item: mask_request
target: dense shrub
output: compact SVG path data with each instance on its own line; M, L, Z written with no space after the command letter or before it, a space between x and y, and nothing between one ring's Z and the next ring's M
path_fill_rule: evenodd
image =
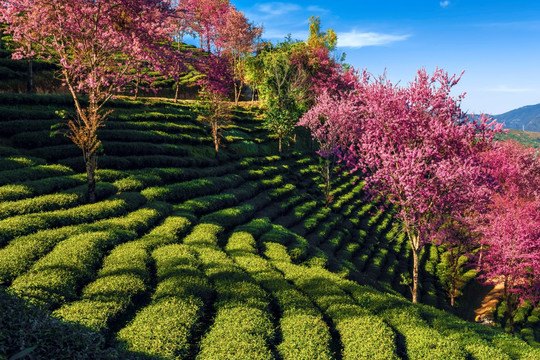
M25 181L41 179L50 177L54 177L68 175L73 175L73 170L65 166L59 165L36 165L38 166L29 167L13 170L0 171L0 186Z
M71 207L85 203L87 190L86 186L82 186L60 193L39 196L22 200L12 201L7 201L0 204L0 220L11 216L50 211ZM96 197L98 201L111 196L117 192L117 188L110 184L98 183L96 187Z
M120 215L135 207L142 205L146 201L139 193L124 193L107 200L92 204L83 205L69 209L52 211L34 214L29 214L16 216L2 220L0 220L0 244L5 244L14 237L28 234L42 229L74 225Z
M198 269L198 262L196 256L187 246L174 244L156 249L152 254L156 264L156 274L159 281L151 304L139 311L134 319L118 333L118 337L128 349L158 356L164 356L168 358L184 358L189 350L192 331L202 316L204 310L203 303L211 296L212 292L208 280Z
M16 296L10 295L0 288L0 330L0 354L8 359L22 350L35 347L27 358L38 359L86 359L90 360L123 358L127 359L136 357L127 353L121 353L108 345L103 335L75 325L65 323L51 317L40 309L29 306Z
M13 156L5 158L0 158L0 168L2 171L19 169L20 168L35 166L40 165L44 165L45 163L44 159L19 156Z
M59 243L51 252L34 264L28 273L15 279L11 285L10 290L33 303L46 307L52 307L76 299L78 286L83 282L92 278L96 266L101 259L106 248L111 247L117 244L134 238L137 233L125 231L86 233L74 236Z

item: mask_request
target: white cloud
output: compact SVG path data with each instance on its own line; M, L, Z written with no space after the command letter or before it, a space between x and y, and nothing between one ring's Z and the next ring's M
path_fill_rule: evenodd
M311 12L324 13L329 13L330 11L321 7L315 5L307 7L307 11Z
M491 92L504 93L521 93L534 91L534 89L526 88L508 87L510 86L504 85L499 85L499 86L492 88L486 89Z
M277 16L286 15L292 12L298 11L303 9L298 5L293 3L273 2L258 4L255 6L256 10L263 14L267 16Z
M355 30L347 32L337 33L338 39L338 46L343 47L359 48L361 47L386 45L394 42L406 40L411 35L396 35L386 34L371 32L359 32Z
M441 1L440 4L441 7L444 8L448 7L450 5L450 1L446 0L445 1Z

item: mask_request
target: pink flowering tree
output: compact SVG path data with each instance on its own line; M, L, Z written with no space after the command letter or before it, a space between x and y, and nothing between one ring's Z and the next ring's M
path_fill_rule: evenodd
M334 122L343 124L344 146L341 151L341 160L352 169L362 171L366 182L366 188L373 197L380 196L396 209L396 216L401 222L411 247L413 256L412 289L412 302L418 302L419 282L419 253L425 244L434 240L438 232L453 214L470 211L471 205L484 203L488 197L487 181L483 167L478 155L490 147L496 130L500 127L485 116L476 119L465 115L460 108L461 95L456 99L449 94L452 88L460 80L438 69L432 76L421 70L414 81L405 88L398 87L383 78L373 82L365 72L358 85L356 106L353 111L356 116L336 116ZM341 106L342 99L329 107L336 108Z
M540 160L538 150L526 147L514 141L507 141L485 155L485 160L498 186L492 196L492 202L487 210L481 216L481 221L478 229L482 236L480 243L481 250L477 258L477 265L481 273L481 279L490 284L503 283L508 322L510 331L514 332L514 318L518 306L527 300L537 305L540 299Z
M233 7L230 7L226 19L225 25L222 29L220 35L220 43L222 47L221 54L229 60L231 73L233 77L234 95L235 103L237 106L241 95L245 80L243 66L247 58L257 50L259 45L258 42L262 33L262 27L258 27L248 21L244 14Z
M167 1L158 0L3 0L0 9L0 20L7 24L7 32L12 34L14 40L22 45L14 54L15 59L38 57L59 62L62 79L73 97L76 113L75 118L69 121L67 135L82 151L86 166L89 202L95 202L95 173L97 166L97 150L101 146L96 131L104 125L108 112L103 111L103 107L112 96L138 77L140 66L159 67L161 58L167 58L169 53L159 43L167 42L170 31L168 27L169 5ZM82 95L88 100L87 105L81 100Z
M230 106L228 102L228 95L232 82L232 77L227 59L211 54L207 54L201 61L199 67L205 75L197 82L201 88L199 95L200 102L199 107L200 119L210 128L211 134L214 144L215 153L218 154L221 141L221 133L223 129L230 121Z
M315 105L301 117L297 125L305 127L309 129L312 137L316 143L318 148L317 153L320 157L321 162L320 167L320 174L323 181L323 191L325 198L325 203L327 207L333 200L331 194L331 182L333 177L334 171L340 156L354 141L353 134L353 127L360 115L358 99L357 95L351 92L342 93L342 96L336 95L332 96L329 92L324 92L318 97Z
M468 212L473 204L481 204L488 199L487 180L478 155L490 147L494 136L494 122L483 115L479 120L465 115L459 107L462 96L455 98L450 95L451 88L459 82L459 77L451 76L439 69L432 75L428 75L425 70L420 70L413 82L407 88L400 88L383 79L371 83L365 76L360 91L362 116L358 126L358 141L350 147L349 164L364 171L367 187L373 194L380 195L396 208L396 215L401 222L412 250L413 258L412 285L412 301L418 302L419 268L419 254L424 244L434 240L438 232L452 214Z

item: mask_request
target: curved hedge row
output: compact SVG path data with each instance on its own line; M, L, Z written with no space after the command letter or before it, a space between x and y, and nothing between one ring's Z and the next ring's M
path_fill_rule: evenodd
M71 237L61 242L48 254L35 263L29 272L15 279L10 288L14 293L40 306L51 308L77 298L78 286L93 277L95 268L100 261L106 248L108 248L136 237L136 233L125 231L110 231L104 232L85 233Z
M50 211L67 208L86 203L87 186L81 186L60 193L38 196L21 200L11 201L7 201L0 203L0 219L4 219L11 216ZM99 182L96 186L96 198L98 201L109 197L115 194L118 189L114 185Z
M133 231L139 233L148 229L163 214L167 214L171 209L170 205L163 203L153 203L146 206L121 217L101 220L94 223L63 227L63 228L42 230L30 235L22 236L14 239L4 248L0 250L0 284L7 284L30 268L33 263L53 249L55 245L71 236L87 232L91 232L107 230L118 230ZM165 236L160 236L161 240Z
M85 223L123 214L131 208L135 208L145 203L144 197L137 193L124 193L107 200L92 204L88 204L64 210L58 210L34 214L20 215L5 219L0 221L0 245L5 245L12 239L17 236L25 235L42 229L60 227Z
M271 229L271 224L262 219L258 219L238 228L230 237L225 249L234 261L265 289L271 293L277 304L280 312L279 321L282 341L277 346L278 354L285 360L333 359L330 344L331 338L328 325L324 321L320 312L305 295L300 292L285 279L282 274L275 269L264 259L256 255L256 242L254 236L259 236Z
M36 165L38 166L26 167L14 170L10 170L0 171L0 186L8 184L16 183L24 181L35 180L51 177L55 177L68 175L72 175L74 174L73 170L65 166L59 165Z

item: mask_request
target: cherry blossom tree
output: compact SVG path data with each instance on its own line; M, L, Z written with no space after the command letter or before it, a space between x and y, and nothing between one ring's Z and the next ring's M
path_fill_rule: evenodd
M476 119L463 113L460 108L461 95L456 99L450 95L451 88L459 82L459 77L451 76L439 69L431 76L424 70L419 71L414 81L405 88L400 88L383 79L371 83L365 75L360 87L362 117L358 124L358 140L349 150L348 159L350 165L364 171L367 188L373 194L381 195L396 208L396 213L408 238L413 254L413 276L412 301L418 302L419 266L419 254L424 244L433 240L449 215L468 211L472 205L487 201L489 193L487 179L479 157L480 153L490 148L495 131L501 127L485 116Z
M366 188L372 196L385 198L396 210L396 216L401 222L412 250L413 257L412 296L413 302L418 302L419 272L419 253L425 244L434 240L441 228L452 214L469 212L472 205L485 203L489 197L488 182L479 154L491 147L494 133L501 127L484 115L478 119L464 114L459 107L462 96L452 97L449 91L459 82L459 77L449 75L440 69L432 75L428 75L425 70L420 70L415 80L405 88L394 85L383 77L374 82L365 71L357 86L355 107L344 116L339 114L332 118L338 128L343 127L341 160L353 170L362 170L366 183ZM347 100L337 100L330 108L340 108Z
M137 70L142 64L159 69L160 61L172 54L159 44L168 42L170 31L168 27L170 12L169 2L161 0L3 0L0 9L0 20L7 24L7 32L12 34L14 40L22 45L14 54L15 59L38 57L59 62L63 80L73 98L77 116L68 122L68 136L82 151L86 166L89 202L95 202L95 173L97 166L97 151L101 145L96 131L104 125L108 112L103 112L103 106L115 93L137 78ZM81 100L83 95L87 98L88 106Z
M317 153L322 158L322 164L320 172L324 185L323 189L324 193L326 206L330 204L332 200L330 193L331 191L331 183L335 167L339 159L340 155L346 149L353 143L354 139L351 135L355 133L351 129L360 115L358 99L357 95L351 92L348 92L333 96L325 92L317 98L317 103L308 111L303 115L297 125L306 127L310 130L313 140L317 143L318 147Z
M537 305L540 299L540 159L538 150L524 146L514 141L505 141L497 148L485 154L485 161L497 185L492 197L492 202L487 211L481 214L481 221L478 229L483 236L480 242L481 249L477 259L477 265L481 273L481 279L490 284L503 283L507 315L510 331L514 332L514 318L518 306L527 300Z
M199 97L201 101L199 109L200 109L201 120L210 127L214 145L215 153L218 154L222 130L230 121L230 107L227 101L228 94L232 81L232 77L229 71L230 70L228 62L225 58L211 54L207 54L205 58L201 59L201 63L200 67L206 75L197 82L201 87Z
M258 27L248 21L244 14L233 7L229 7L225 24L220 33L221 43L222 48L221 55L226 57L230 62L230 66L233 77L234 95L235 104L238 105L239 100L245 82L243 65L245 59L256 51L258 47L258 40L262 33L262 27Z

